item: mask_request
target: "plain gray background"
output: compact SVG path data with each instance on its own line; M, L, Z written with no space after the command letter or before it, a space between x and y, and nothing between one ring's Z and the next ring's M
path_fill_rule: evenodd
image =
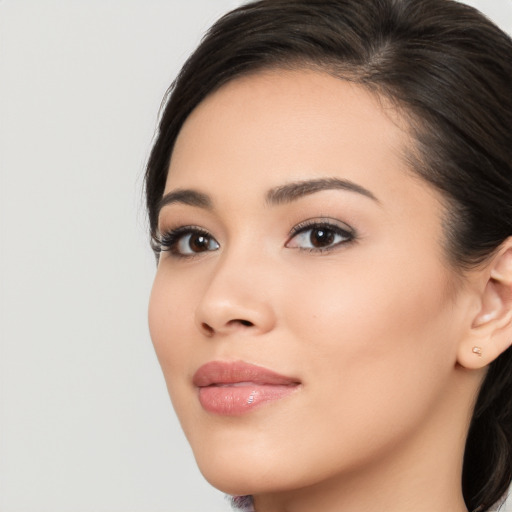
M147 330L147 302L155 262L147 244L146 223L141 191L143 167L149 150L159 104L165 90L205 29L221 14L243 2L230 0L6 0L0 1L0 343L0 512L222 512L230 509L222 494L205 483L197 470L185 440L174 417ZM512 0L468 1L487 13L512 34Z

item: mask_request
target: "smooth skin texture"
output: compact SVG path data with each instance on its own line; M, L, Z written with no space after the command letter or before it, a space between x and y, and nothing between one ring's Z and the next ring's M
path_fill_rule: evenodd
M189 116L175 144L164 194L190 189L203 195L178 194L159 212L160 233L185 227L161 255L150 302L149 319L152 338L174 406L202 473L213 485L230 494L254 494L257 512L382 512L460 512L466 510L459 487L465 437L474 398L490 360L505 348L506 341L496 342L496 354L486 351L496 317L506 324L510 303L506 285L491 275L499 265L510 278L510 250L505 246L492 262L463 277L449 265L443 242L441 195L409 170L402 154L413 144L397 111L364 89L321 72L272 70L236 79L206 98ZM234 418L203 411L191 378L200 366L212 360L249 362L295 378L302 384L295 393ZM293 187L293 194L279 194L284 185L323 180L320 190ZM482 358L470 351L476 342L484 348ZM348 188L331 185L334 179L350 182Z

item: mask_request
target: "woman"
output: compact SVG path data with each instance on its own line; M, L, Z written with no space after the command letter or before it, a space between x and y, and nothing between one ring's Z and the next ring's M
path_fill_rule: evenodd
M344 511L487 511L504 496L512 476L512 41L471 7L447 0L264 0L236 9L214 25L170 89L146 173L146 190L152 239L159 263L148 311L151 334L173 403L203 475L216 487L237 497L235 503L261 512Z

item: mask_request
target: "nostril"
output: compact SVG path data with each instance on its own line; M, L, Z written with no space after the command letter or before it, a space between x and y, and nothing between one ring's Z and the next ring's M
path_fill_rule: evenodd
M200 324L202 325L201 326L206 333L211 336L214 332L214 329L206 323L204 322Z
M237 327L235 326L253 327L254 325L252 322L244 319L232 319L234 320L230 320L227 324L228 326Z
M253 323L247 320L239 319L238 320L234 320L234 322L237 322L244 326L250 327L254 325Z
M234 319L227 322L223 327L219 325L219 329L212 326L205 322L200 322L200 328L205 336L212 337L217 333L223 332L225 327L229 331L238 327L244 328L247 327L255 327L254 323L248 320L242 319Z

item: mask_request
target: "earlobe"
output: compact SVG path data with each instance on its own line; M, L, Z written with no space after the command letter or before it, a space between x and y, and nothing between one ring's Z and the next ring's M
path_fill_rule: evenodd
M468 369L479 369L488 365L510 346L512 341L512 237L504 242L497 253L491 258L486 266L479 274L483 280L479 300L481 305L473 319L469 334L459 347L458 360L459 364Z

